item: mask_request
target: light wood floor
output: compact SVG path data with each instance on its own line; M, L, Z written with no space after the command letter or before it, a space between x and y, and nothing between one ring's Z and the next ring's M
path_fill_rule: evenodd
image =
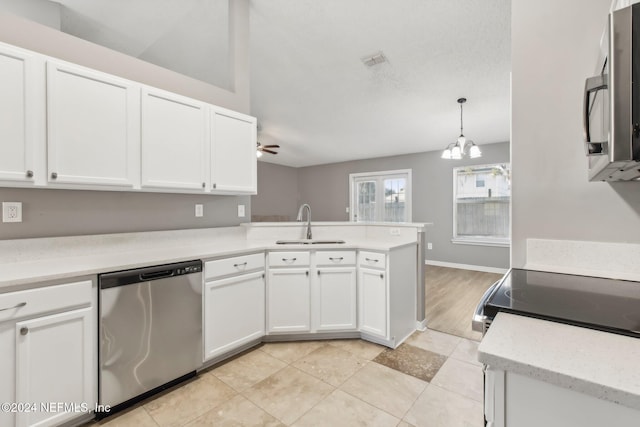
M428 328L458 336L479 341L482 337L480 333L471 330L471 321L477 304L485 291L496 281L501 278L501 274L489 273L427 265L425 272L425 280L426 316Z

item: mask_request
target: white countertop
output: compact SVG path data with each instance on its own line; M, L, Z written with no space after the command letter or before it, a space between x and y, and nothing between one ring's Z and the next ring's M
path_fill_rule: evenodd
M479 361L494 368L509 371L635 409L640 409L640 339L501 312L497 315L480 345L478 351Z
M46 285L49 281L97 274L114 271L195 259L207 259L270 250L307 250L364 249L379 251L387 251L408 245L416 245L416 240L406 235L385 237L371 233L340 233L338 237L347 242L343 244L310 245L298 244L277 245L272 237L259 239L247 235L245 226L195 230L176 230L172 231L37 239L25 239L0 242L0 292L4 292ZM323 223L325 230L330 223ZM319 235L318 239L328 237ZM292 227L287 224L283 227Z

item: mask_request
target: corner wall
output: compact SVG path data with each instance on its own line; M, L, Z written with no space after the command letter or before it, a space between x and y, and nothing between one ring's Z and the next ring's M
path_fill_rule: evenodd
M640 182L603 183L587 181L587 161L583 145L582 124L582 97L585 78L595 75L599 44L612 0L592 0L587 2L579 0L542 0L534 2L527 0L512 0L512 194L512 267L523 267L527 260L526 243L527 238L608 242L640 242Z

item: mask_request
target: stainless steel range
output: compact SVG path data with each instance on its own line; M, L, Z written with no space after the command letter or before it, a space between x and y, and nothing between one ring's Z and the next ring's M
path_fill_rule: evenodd
M636 337L640 338L640 282L518 269L513 268L488 290L478 305L472 323L473 329L484 334L499 311L528 316Z

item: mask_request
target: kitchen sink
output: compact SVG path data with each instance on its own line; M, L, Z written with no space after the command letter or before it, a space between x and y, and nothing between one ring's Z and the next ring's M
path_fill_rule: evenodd
M343 244L346 242L343 240L331 240L309 239L298 239L296 240L280 240L276 241L276 244Z

